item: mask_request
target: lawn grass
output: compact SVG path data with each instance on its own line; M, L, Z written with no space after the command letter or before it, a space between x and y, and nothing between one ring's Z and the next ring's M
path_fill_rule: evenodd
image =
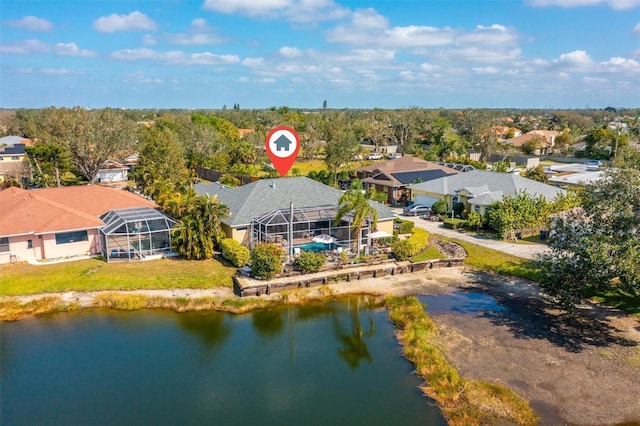
M427 248L423 251L414 256L410 260L413 262L418 262L435 259L445 259L447 256L440 252L433 243L433 238L435 237L430 236L429 241Z
M10 296L73 291L157 289L184 288L209 288L221 286L231 287L235 268L224 265L217 260L189 261L175 258L173 259L162 259L145 262L115 262L109 263L96 259L89 259L46 265L33 265L23 263L0 265L0 296Z
M593 301L617 308L629 313L639 318L640 318L640 297L636 295L619 288L614 288L606 290L601 290L587 289L587 297Z
M404 355L415 364L416 373L427 382L420 389L438 403L449 425L511 424L534 425L538 423L538 419L533 410L525 400L501 384L471 380L461 377L457 371L448 361L437 343L438 335L438 328L425 311L424 306L415 297L386 297L385 302L391 320L399 330L399 339L404 347Z
M467 251L467 256L464 261L464 264L479 269L492 272L514 276L531 280L538 281L539 275L539 271L536 266L535 262L495 250L457 240L450 240L460 245Z

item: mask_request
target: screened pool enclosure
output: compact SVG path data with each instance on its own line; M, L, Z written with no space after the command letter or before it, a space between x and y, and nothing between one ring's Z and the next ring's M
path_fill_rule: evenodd
M124 260L141 260L175 254L171 250L171 237L170 232L176 222L159 211L148 207L113 210L100 217L105 224L100 230L100 236L102 255L107 261Z
M340 247L347 249L355 245L357 238L351 228L353 218L351 214L344 217L338 224L333 224L337 214L337 206L321 206L298 208L292 206L288 209L282 209L273 211L253 219L251 224L250 241L251 249L260 243L275 243L292 252L296 249L317 251L317 247L332 249ZM369 234L371 224L367 220L360 231L360 248L366 250L370 243Z

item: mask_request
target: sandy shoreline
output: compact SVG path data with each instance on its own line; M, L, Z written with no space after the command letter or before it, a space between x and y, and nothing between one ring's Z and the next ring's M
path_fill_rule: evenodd
M503 383L528 400L541 418L541 424L609 425L621 423L640 424L640 322L637 318L612 310L596 306L584 306L576 316L566 316L549 304L534 282L455 267L425 272L328 285L336 296L352 293L383 295L445 294L455 290L481 292L494 296L508 310L477 315L446 314L433 316L441 331L440 342L450 360L463 375L469 378ZM209 289L140 290L121 293L170 298L193 298L214 297L222 299L235 297L231 288ZM23 303L45 296L57 296L67 303L75 302L84 307L92 307L96 296L103 292L69 292L53 294L15 297ZM320 287L305 289L307 298L320 294ZM260 298L278 301L282 295L273 294Z

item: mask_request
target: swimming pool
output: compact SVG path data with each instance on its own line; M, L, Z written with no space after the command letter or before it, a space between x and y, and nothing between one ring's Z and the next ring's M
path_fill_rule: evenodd
M317 252L331 250L337 249L338 245L334 243L327 244L319 242L311 242L296 247L303 251L308 251Z

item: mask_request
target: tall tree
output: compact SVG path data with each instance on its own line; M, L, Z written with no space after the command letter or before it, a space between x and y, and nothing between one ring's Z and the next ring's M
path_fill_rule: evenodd
M333 185L336 185L338 173L342 167L348 164L358 152L360 147L359 143L361 139L362 135L342 113L333 116L327 128L326 136L325 157L325 163L330 174L333 174Z
M568 305L578 302L591 291L602 291L613 288L619 289L637 299L640 295L640 208L640 152L637 148L624 147L616 160L616 167L608 170L605 178L585 186L581 192L582 208L574 210L552 221L550 235L551 252L541 257L541 284L552 294Z
M370 229L376 229L378 218L378 213L375 207L371 204L370 200L376 193L363 191L363 184L361 180L356 179L352 181L351 186L341 197L339 202L338 210L334 221L337 225L347 214L351 213L353 217L350 227L354 232L356 251L359 255L361 231L367 221L371 223Z
M173 232L172 241L176 250L190 260L198 260L209 259L214 256L214 247L225 237L221 225L221 220L229 215L229 208L214 197L193 194L182 199L186 203L176 209L182 214Z
M75 165L88 181L92 182L106 160L119 160L134 152L136 139L135 140L136 130L135 123L125 118L123 114L112 109L107 109L92 111L76 108L76 114L68 141L68 145Z
M187 168L180 145L177 141L173 132L167 129L150 128L143 133L138 166L134 169L132 175L139 189L145 194L153 198L158 204L163 205L175 192L184 192L191 180L191 174Z

